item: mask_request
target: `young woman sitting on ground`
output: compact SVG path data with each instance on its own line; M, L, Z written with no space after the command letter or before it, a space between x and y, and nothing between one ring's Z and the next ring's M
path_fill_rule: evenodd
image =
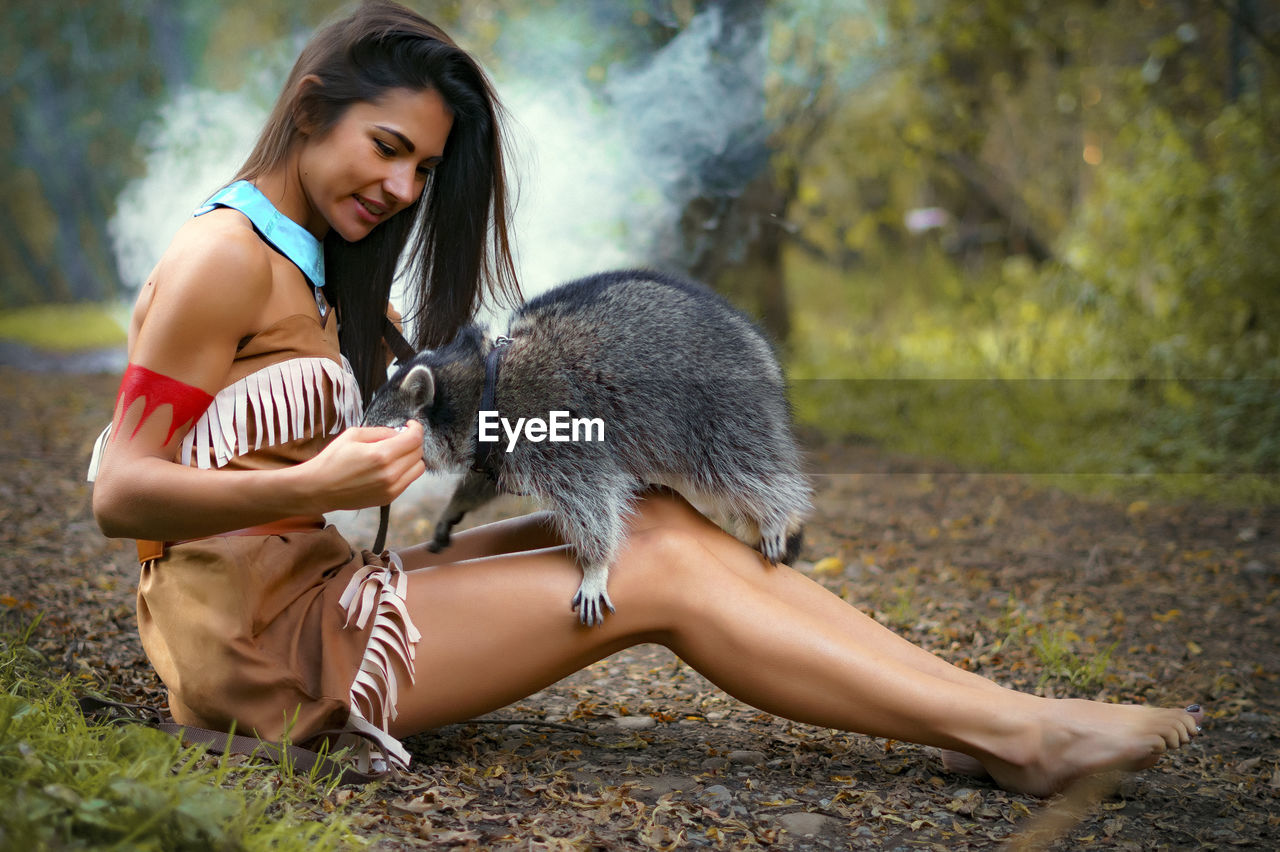
M611 570L609 593L618 610L597 627L584 627L566 606L581 579L580 566L541 513L466 530L440 555L420 545L382 554L356 551L323 518L325 512L386 505L424 472L419 423L397 430L359 427L360 413L388 364L381 337L393 274L403 252L407 262L409 308L419 346L439 345L471 317L482 295L518 294L510 252L499 104L480 66L436 27L401 6L379 0L322 29L303 50L253 151L234 180L179 230L138 296L129 334L129 361L109 434L101 443L93 510L106 535L140 540L139 627L145 650L169 691L171 712L179 723L303 741L336 729L374 739L393 763L409 763L397 738L477 716L516 701L603 657L638 643L660 642L731 695L753 706L800 722L939 747L952 769L987 773L1006 789L1045 796L1095 772L1144 769L1197 734L1198 711L1043 698L1007 689L916 647L793 569L772 566L670 492L655 489L635 506L625 549Z

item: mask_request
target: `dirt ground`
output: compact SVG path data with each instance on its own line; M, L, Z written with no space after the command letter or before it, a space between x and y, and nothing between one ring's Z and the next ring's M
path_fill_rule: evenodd
M990 849L1003 846L1122 849L1271 849L1280 827L1280 506L1251 510L1076 498L1021 476L965 475L852 444L812 448L818 503L800 568L888 625L949 660L1017 688L1048 694L1207 707L1204 736L1140 775L1048 801L1007 794L985 781L948 774L930 749L786 722L729 699L665 649L645 645L616 655L489 717L499 723L458 725L410 738L418 790L369 797L339 790L325 807L360 804L358 819L381 848L660 849L760 847L774 849ZM129 544L102 539L92 519L84 471L93 437L107 420L118 378L108 375L34 374L1 367L0 532L3 542L0 618L6 628L45 612L34 642L60 670L124 700L160 704L164 695L137 642L134 604L137 570ZM429 500L393 511L392 543L422 537L435 510Z

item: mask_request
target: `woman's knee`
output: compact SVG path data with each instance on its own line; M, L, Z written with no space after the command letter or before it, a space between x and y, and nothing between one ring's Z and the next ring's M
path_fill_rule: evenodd
M700 590L737 579L706 545L705 538L707 533L686 525L657 525L633 532L618 564L620 575L625 575L629 584L646 594L661 598L669 604L701 597Z

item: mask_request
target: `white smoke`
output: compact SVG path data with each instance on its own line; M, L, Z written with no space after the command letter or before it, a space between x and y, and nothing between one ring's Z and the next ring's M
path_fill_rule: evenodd
M215 191L229 181L249 151L269 109L246 93L187 89L175 94L160 110L155 120L143 131L143 144L148 151L145 174L129 184L117 199L116 212L108 225L119 270L127 285L136 289L141 286L179 227Z
M615 267L652 265L671 252L654 250L678 237L674 228L685 203L705 187L700 166L722 154L737 136L758 131L764 121L762 97L738 85L716 62L712 46L720 35L720 14L714 9L699 15L677 36L638 68L611 68L603 85L593 87L587 80L582 43L567 37L563 12L522 19L506 41L538 45L539 63L517 75L497 75L496 86L512 117L513 165L520 191L515 223L518 271L527 296L571 278ZM126 187L108 226L122 277L130 286L139 287L179 226L213 191L228 182L248 152L270 107L265 93L281 85L284 67L268 68L243 92L190 89L175 93L145 130L146 172ZM495 307L480 317L493 322L506 308ZM268 56L285 52L281 44L267 51Z
M521 198L517 218L522 284L529 295L571 278L619 266L654 266L676 255L679 215L689 201L708 188L704 165L713 162L746 136L762 133L765 122L763 96L750 80L717 60L714 46L721 37L722 17L715 7L695 17L684 30L637 68L611 67L602 86L588 85L579 50L543 37L557 27L550 21L531 18L523 23L542 55L534 69L515 79L497 80L498 89L516 121L522 145L533 151L521 176ZM763 62L764 40L753 48Z

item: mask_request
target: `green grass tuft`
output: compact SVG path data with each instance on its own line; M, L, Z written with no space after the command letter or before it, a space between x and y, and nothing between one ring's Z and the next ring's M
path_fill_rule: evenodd
M21 636L0 636L0 802L0 847L16 849L266 850L306 852L364 847L364 843L341 813L329 813L336 785L329 779L302 776L239 758L212 759L200 748L183 747L174 737L141 725L87 721L81 714L68 681L49 678L43 658Z
M1077 652L1073 644L1079 638L1067 630L1052 630L1042 626L1033 639L1033 650L1042 665L1042 674L1039 682L1041 686L1053 679L1058 679L1086 692L1096 689L1102 685L1118 642L1113 643L1101 652Z

